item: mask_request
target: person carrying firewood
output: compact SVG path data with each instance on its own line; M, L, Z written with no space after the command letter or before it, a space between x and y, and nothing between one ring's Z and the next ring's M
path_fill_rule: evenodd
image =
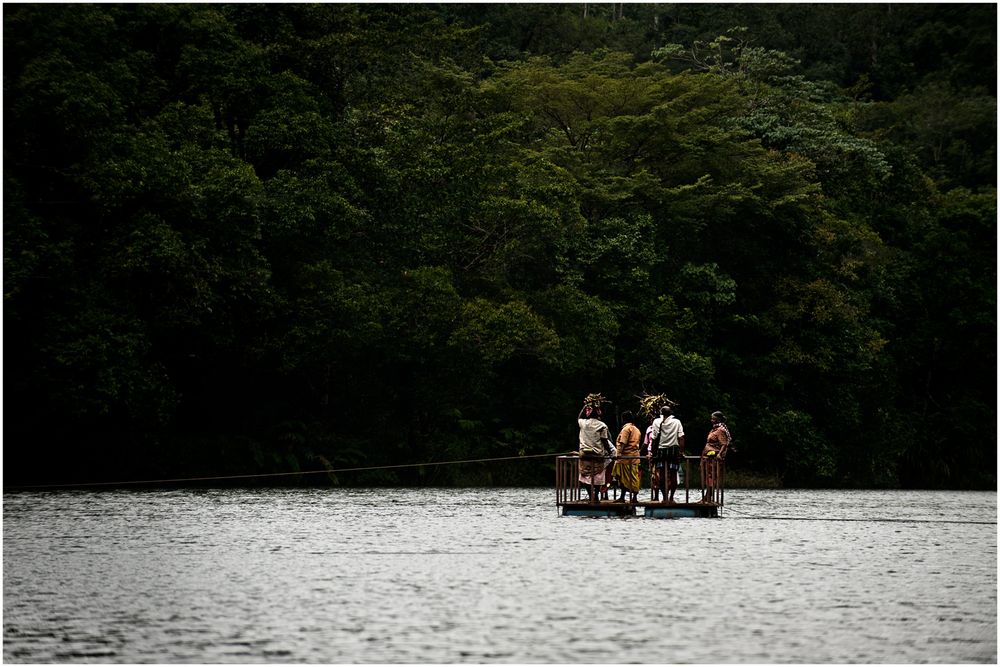
M653 423L652 432L652 449L654 465L661 473L659 485L663 495L663 502L673 503L677 484L677 475L684 452L684 431L681 422L674 416L670 406L663 406L660 411L662 416Z
M586 487L590 502L600 502L600 488L605 484L606 452L613 452L607 425L602 421L600 403L585 402L578 415L579 435L579 482Z

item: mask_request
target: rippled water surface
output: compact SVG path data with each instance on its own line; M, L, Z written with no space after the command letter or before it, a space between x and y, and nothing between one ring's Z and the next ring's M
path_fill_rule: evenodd
M550 489L456 490L207 490L6 493L3 510L3 657L6 662L198 663L353 662L751 662L997 662L997 509L995 493L939 492L728 491L723 518L661 520L558 517Z

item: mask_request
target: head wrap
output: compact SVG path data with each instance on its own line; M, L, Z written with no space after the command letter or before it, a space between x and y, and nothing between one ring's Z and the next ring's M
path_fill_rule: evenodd
M719 421L715 426L715 428L721 428L725 434L727 443L731 443L732 437L730 432L727 426L724 421Z

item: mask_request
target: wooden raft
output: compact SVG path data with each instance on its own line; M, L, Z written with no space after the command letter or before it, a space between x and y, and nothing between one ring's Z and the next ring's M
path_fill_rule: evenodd
M679 486L675 494L675 498L683 497L683 502L670 503L648 500L639 500L634 503L605 500L595 502L588 500L586 491L579 484L579 458L575 456L557 456L556 461L556 505L563 516L617 517L674 518L717 518L724 503L724 461L711 461L706 464L713 466L712 472L719 483L705 502L691 502L692 497L701 498L705 495L700 483L701 475L698 470L698 488L690 489L692 462L700 466L700 456L684 456L683 487ZM650 497L651 488L646 487L638 493ZM644 476L648 482L651 478L647 469ZM644 461L646 457L636 457Z
M711 518L718 517L719 505L715 503L680 503L644 502L628 503L605 501L594 503L583 500L560 504L561 514L566 516L624 517L641 516L647 518Z

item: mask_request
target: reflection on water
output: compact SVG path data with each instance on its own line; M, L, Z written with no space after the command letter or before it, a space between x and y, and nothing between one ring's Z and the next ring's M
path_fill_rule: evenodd
M12 493L4 495L3 552L4 661L9 662L335 662L710 662L714 663L833 662L997 662L997 510L995 493L937 492L729 491L723 518L670 520L559 518L551 489L458 490L259 490Z

